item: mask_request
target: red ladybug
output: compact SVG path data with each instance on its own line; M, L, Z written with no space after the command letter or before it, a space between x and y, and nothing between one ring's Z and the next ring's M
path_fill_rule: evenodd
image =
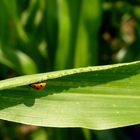
M47 85L46 84L45 82L37 82L39 83L34 83L30 85L33 89L38 90L43 88Z

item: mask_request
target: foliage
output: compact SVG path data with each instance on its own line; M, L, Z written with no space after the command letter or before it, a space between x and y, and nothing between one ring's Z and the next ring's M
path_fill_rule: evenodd
M96 65L109 64L121 62L128 62L138 60L140 56L139 41L139 24L140 16L139 1L112 1L90 0L86 1L62 0L38 0L40 1L32 0L13 0L9 2L9 0L1 0L0 3L0 80L4 79L19 76L51 71L90 66ZM92 88L81 87L74 89L66 90L64 84L66 81L58 76L58 83L62 80L62 88L60 86L56 86L55 79L48 81L48 85L43 91L44 95L44 90L56 91L62 92L62 89L64 90L62 94L56 94L44 97L37 90L37 95L33 95L36 92L26 87L9 89L5 91L3 90L0 91L0 97L2 111L7 111L19 105L21 107L25 106L32 109L32 105L43 102L45 99L50 100L63 97L68 100L72 97L77 99L76 94L70 94L66 92L74 92L78 93L78 98L84 100L84 96L96 96L96 94L89 94L89 90L101 94L101 98L98 97L91 97L92 102L96 103L97 98L102 101L102 105L107 104L103 96L100 92L106 92L109 100L109 94L114 94L118 92L118 87L120 90L120 97L115 97L118 104L123 102L124 108L122 106L122 111L132 111L127 108L133 108L138 109L131 104L136 103L139 105L138 100L139 84L138 67L134 63L133 67L126 66L126 71L119 70L115 72L115 78L109 69L105 70L101 66L101 73L95 72L95 80L91 81L89 80L92 84L101 83ZM7 137L11 137L11 139L18 139L22 136L26 139L35 139L37 136L50 139L85 139L89 140L94 138L97 139L128 139L129 136L125 136L122 129L97 132L84 129L54 129L34 127L15 124L1 121L0 126L3 130L0 131L1 135L1 139L6 139ZM33 76L30 81L30 76L23 82L23 77L10 82L1 81L0 87L2 88L8 85L16 86L25 85L42 80L47 80L48 78L44 78L44 74L34 75ZM78 85L85 83L80 79L83 78L87 83L88 78L79 74L81 78L73 77L77 79L68 82L77 85L76 80L79 80ZM126 93L127 90L126 105L123 101L122 93ZM140 118L136 112L131 113L136 119L136 123L138 123L137 118ZM64 102L56 102L59 108ZM134 124L134 122L129 122L120 126ZM75 100L70 104L75 108ZM37 96L37 101L31 99L36 96ZM7 99L10 105L6 107ZM3 114L3 118L9 117L7 115ZM15 120L14 114L10 120ZM69 107L66 101L66 110ZM121 120L123 122L127 122L127 119ZM53 83L52 89L49 83ZM117 132L120 136L114 136ZM75 135L68 138L67 135ZM99 74L100 78L96 76L96 74ZM132 97L132 93L137 97ZM54 137L53 133L54 133L58 136ZM105 129L103 126L99 129ZM100 127L91 127L98 129ZM25 95L28 91L29 95ZM88 95L84 95L87 91ZM16 113L20 113L19 109ZM111 126L105 128L113 128ZM24 132L26 128L28 131ZM90 80L89 73L88 77ZM109 82L105 80L110 80Z

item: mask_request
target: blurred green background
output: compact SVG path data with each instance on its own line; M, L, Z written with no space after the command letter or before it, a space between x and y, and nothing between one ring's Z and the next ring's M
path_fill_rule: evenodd
M140 0L87 0L89 1L83 0L1 0L0 3L0 80L21 75L31 74L35 73L80 67L95 65L102 65L139 60L140 56ZM0 139L5 140L79 140L140 140L140 127L139 125L109 130L97 131L79 128L46 128L14 123L0 120Z

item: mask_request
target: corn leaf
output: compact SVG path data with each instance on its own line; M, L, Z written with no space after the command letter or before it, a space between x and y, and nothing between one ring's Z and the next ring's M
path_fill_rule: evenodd
M97 130L114 128L136 124L140 124L140 61L129 63L101 66L80 68L60 71L45 73L30 75L22 76L4 80L0 81L0 119L29 124L41 126L58 127L80 127L92 129L99 129ZM35 90L28 86L29 84L37 82L43 82L47 82L47 86L44 88L39 90Z

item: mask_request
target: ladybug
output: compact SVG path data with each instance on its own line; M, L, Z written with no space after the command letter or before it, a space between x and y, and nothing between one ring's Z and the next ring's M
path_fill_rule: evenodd
M43 88L47 85L46 84L45 82L40 82L31 84L30 85L33 89L38 90Z

